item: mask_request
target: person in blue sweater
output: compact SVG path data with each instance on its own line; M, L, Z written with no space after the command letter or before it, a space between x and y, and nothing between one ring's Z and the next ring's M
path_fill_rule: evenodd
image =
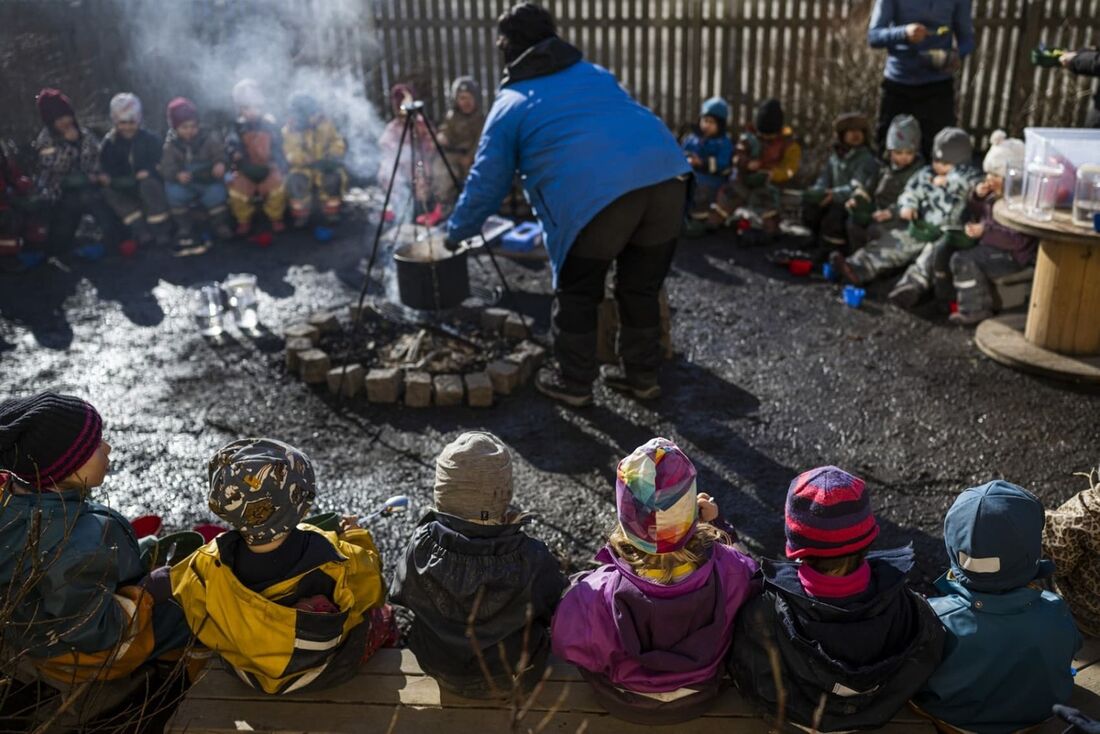
M888 56L882 86L876 140L881 151L884 147L889 124L898 114L912 114L918 121L922 131L922 155L930 161L932 141L941 129L955 125L954 94L954 77L963 59L975 49L975 39L970 0L876 0L869 25L868 40L870 47L887 49Z
M718 190L729 178L732 166L733 146L727 132L729 106L722 98L712 97L702 103L699 120L692 130L682 141L683 150L694 172L696 184L693 199L692 214L693 218L706 219L710 213L711 205L715 202Z
M1042 558L1043 505L1032 493L1001 479L963 491L945 516L944 537L951 569L934 584L945 595L928 599L947 631L943 660L912 701L925 714L952 727L981 734L997 734L1030 728L1050 717L1053 705L1068 703L1074 684L1071 663L1082 642L1067 603L1043 585L1055 570L1052 562Z
M544 394L575 407L592 404L592 384L600 373L596 356L597 310L604 297L605 279L613 261L616 265L615 295L620 315L619 352L623 363L604 367L604 384L646 400L659 396L658 371L661 360L659 291L669 270L685 211L690 167L674 136L651 111L634 100L608 71L583 59L580 51L560 38L550 12L526 1L503 13L498 22L498 45L505 63L501 86L488 117L466 185L447 226L449 244L477 235L485 219L498 210L518 170L527 196L543 228L555 291L552 319L554 350L560 368L541 370L534 384Z

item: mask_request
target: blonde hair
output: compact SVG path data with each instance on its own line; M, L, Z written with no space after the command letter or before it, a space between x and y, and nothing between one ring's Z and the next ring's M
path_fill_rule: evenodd
M728 545L732 542L728 534L707 523L699 522L693 535L684 548L672 552L657 554L650 554L638 548L631 543L621 525L617 524L610 534L608 542L615 554L629 565L636 572L646 571L646 577L662 584L671 584L675 580L674 571L685 563L697 568L709 558L712 546L716 544Z

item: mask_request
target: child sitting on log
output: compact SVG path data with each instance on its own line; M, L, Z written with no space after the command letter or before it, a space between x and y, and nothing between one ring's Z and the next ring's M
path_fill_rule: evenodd
M918 120L911 115L903 114L895 117L889 126L886 139L887 165L883 167L873 191L858 188L845 204L848 211L847 230L849 247L853 251L857 251L869 242L882 236L884 232L901 228L907 224L899 218L898 200L909 180L924 167L924 160L920 153L921 131Z
M734 622L744 602L757 591L750 580L757 568L753 561L732 546L732 537L715 525L719 510L708 494L697 494L695 468L681 450L666 438L654 438L622 460L617 468L616 497L618 521L606 547L597 554L598 569L575 576L554 617L552 635L554 655L577 665L603 706L613 715L635 723L662 724L682 722L705 714L721 691L724 661L733 639Z
M229 205L237 224L236 234L242 237L250 233L256 208L253 199L257 196L262 202L262 208L270 223L272 233L285 232L286 193L283 170L285 166L280 132L274 118L264 111L266 101L257 82L251 79L243 79L234 86L232 95L239 114L233 131L226 143L233 169L229 185Z
M143 118L141 101L134 94L120 93L110 100L110 117L114 127L105 137L100 147L101 182L104 186L104 199L121 221L122 225L129 228L134 240L126 240L119 246L124 255L132 255L137 246L147 246L155 241L157 245L167 247L170 243L169 214L164 185L158 170L163 145L158 137L142 127Z
M784 705L787 720L803 729L825 732L885 727L936 667L941 657L945 632L924 598L905 583L915 561L912 546L870 552L879 530L863 480L831 465L807 471L792 481L787 495L785 517L787 561L763 561L760 577L764 591L739 614L729 669L740 691L770 713Z
M969 192L981 178L980 172L971 165L972 145L968 134L959 128L949 127L938 132L933 142L934 160L909 180L898 200L899 218L907 224L905 228L886 231L849 257L845 257L841 250L834 250L828 257L834 269L844 281L857 285L868 283L913 262L929 244L933 245L952 228L961 228Z
M217 132L200 127L197 106L188 99L179 96L167 104L167 120L170 127L161 152L160 172L165 181L165 189L176 230L175 255L199 254L209 246L195 234L191 208L197 204L204 210L218 239L226 240L234 236L229 224L227 205L227 192L224 182L227 160L225 148L221 137Z
M102 484L109 469L111 448L102 436L104 422L94 407L78 397L47 392L0 403L0 504L4 508L0 532L0 582L7 591L2 638L15 664L27 662L38 678L64 690L82 683L126 678L150 661L183 650L192 637L178 606L172 603L167 567L148 572L142 561L137 539L129 523L116 511L89 499L90 491Z
M731 178L719 189L716 202L711 206L707 221L707 228L712 230L740 221L739 227L763 231L770 236L778 231L780 199L779 191L772 183L772 172L763 168L766 145L755 132L747 131L739 135L734 151Z
M684 137L681 145L695 175L695 188L692 211L692 218L706 219L719 189L730 175L733 150L732 144L727 134L729 108L725 100L715 97L706 100L702 103L698 120L692 131Z
M347 174L342 163L347 147L346 142L333 123L323 112L315 99L304 92L297 92L290 99L288 120L282 131L283 150L289 169L286 185L293 224L299 228L307 226L313 210L314 196L319 196L324 220L331 225L338 222L343 197L347 184Z
M340 531L327 531L301 523L316 497L314 470L308 457L298 449L271 438L252 438L233 441L219 449L209 462L209 508L234 529L215 538L171 570L172 590L198 640L219 655L238 677L254 688L272 694L321 689L348 680L378 648L397 639L392 611L385 603L385 585L381 575L381 560L370 532L358 526L356 516L343 517Z
M491 433L467 432L445 447L437 458L433 509L424 515L413 534L403 558L398 562L391 598L414 614L407 641L423 670L435 678L442 688L467 698L504 698L518 687L528 691L538 683L546 667L550 646L549 622L566 583L558 561L544 543L525 534L525 517L510 506L513 496L512 462L508 447Z
M943 660L912 701L923 713L937 721L940 731L964 730L985 734L1026 730L1051 717L1053 704L1067 704L1074 688L1072 661L1082 642L1067 603L1044 585L1055 569L1051 562L1042 558L1043 505L1032 493L1001 479L963 491L949 509L944 522L944 537L950 568L934 585L944 595L928 599L948 633Z

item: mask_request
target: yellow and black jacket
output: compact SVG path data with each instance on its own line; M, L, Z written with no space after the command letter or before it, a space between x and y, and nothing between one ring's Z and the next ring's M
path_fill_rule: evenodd
M324 536L328 543L311 543L308 563L295 566L305 570L256 592L243 585L231 568L237 544L245 542L236 531L223 534L172 569L172 594L182 606L190 628L200 642L218 654L233 671L250 686L274 694L332 685L352 675L363 656L363 642L368 631L367 610L384 604L386 591L382 578L380 557L369 532L358 528L339 535L303 524L298 529ZM303 611L293 607L300 598L320 593L332 600L339 611L334 613Z

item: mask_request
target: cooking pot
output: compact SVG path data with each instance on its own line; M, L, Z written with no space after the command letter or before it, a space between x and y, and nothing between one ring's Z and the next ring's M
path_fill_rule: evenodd
M400 245L394 252L399 298L402 304L417 310L442 310L456 307L470 296L467 249L462 247L452 253L444 245L444 237L432 236L417 241Z

